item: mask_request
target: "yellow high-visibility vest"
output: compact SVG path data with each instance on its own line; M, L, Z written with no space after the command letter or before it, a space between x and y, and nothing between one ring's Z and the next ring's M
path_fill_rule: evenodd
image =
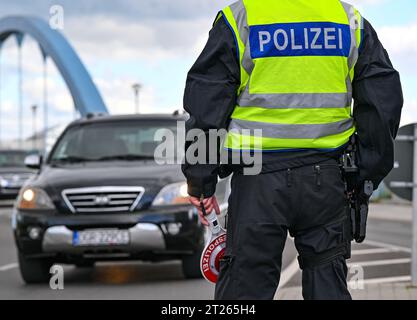
M352 116L352 81L362 39L363 19L358 11L352 6L338 0L241 0L227 7L219 13L218 19L223 17L234 34L241 68L241 84L238 90L237 104L232 115L225 147L234 150L253 150L272 151L302 149L336 149L347 143L356 130Z

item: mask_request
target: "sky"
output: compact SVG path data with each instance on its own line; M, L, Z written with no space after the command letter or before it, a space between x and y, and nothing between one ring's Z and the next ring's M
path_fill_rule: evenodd
M140 110L145 113L156 113L171 112L182 107L183 92L187 73L206 43L212 23L218 11L233 1L224 0L56 0L0 0L0 18L11 15L34 15L49 21L51 17L50 8L56 4L63 7L64 27L62 32L74 48L89 71L111 114L131 113L135 111L132 84L138 82L144 85L140 95ZM402 124L417 122L417 0L350 0L374 26L395 67L401 74L405 100ZM18 51L15 39L11 37L2 45L1 56L0 139L12 139L17 137L18 81L17 72ZM26 36L22 49L23 64L24 112L24 136L32 135L32 124L31 105L38 105L37 126L42 128L43 82L43 61L37 42ZM49 60L47 65L48 75L48 98L50 125L67 123L76 117L72 99L61 76L55 67L53 61Z

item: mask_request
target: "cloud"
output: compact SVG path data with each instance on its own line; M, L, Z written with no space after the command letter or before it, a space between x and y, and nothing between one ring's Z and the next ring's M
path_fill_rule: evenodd
M116 2L113 0L87 0L83 1L63 0L45 0L41 1L25 0L17 1L2 1L2 14L6 15L15 14L35 14L45 18L49 17L49 10L52 5L62 5L66 17L77 16L84 16L105 15L133 21L148 20L156 22L160 20L193 20L197 18L209 15L214 17L217 11L234 1L220 0L177 0L173 1L167 0L131 0L119 0Z
M30 1L22 0L18 2L8 2L2 9L2 14L34 14L48 19L50 5L57 3L63 5L65 12L65 26L63 33L74 47L89 71L111 113L131 113L134 109L132 83L139 81L145 85L140 95L140 108L142 112L171 112L175 105L181 107L182 83L174 98L171 94L171 99L162 96L164 86L173 86L169 83L168 72L162 72L164 77L159 80L158 88L149 81L149 72L153 72L152 65L161 70L161 63L170 60L175 64L170 67L177 74L186 74L187 70L204 46L215 15L220 8L226 5L228 1L207 1L174 1L142 0L139 6L137 1L100 1L93 0L80 2L68 1ZM30 40L26 40L23 47L24 69L25 101L31 104L42 104L43 85L41 56L37 44ZM49 62L48 100L51 111L62 114L61 121L72 114L73 102L57 70ZM11 82L9 92L14 93L10 103L17 105L16 91L17 79L17 61L15 40L9 39L2 54L8 58L4 66L4 74ZM177 65L188 65L183 70ZM141 69L142 64L148 66L145 70ZM175 63L186 60L186 63Z
M205 19L201 19L178 21L161 21L154 25L140 21L136 22L130 21L121 21L117 19L109 19L103 16L84 17L86 16L75 19L69 19L67 23L64 31L72 41L74 46L81 55L87 58L94 57L94 59L101 58L123 60L145 59L151 61L155 61L168 58L183 57L188 57L195 55L195 51L197 44L201 43L202 34L207 35L211 25L209 20ZM94 24L94 28L89 27Z
M405 101L404 108L402 113L401 124L403 126L411 123L415 123L417 120L416 114L417 112L417 98L408 98L408 100L406 96Z
M417 21L408 25L400 26L387 26L378 28L377 32L381 42L387 50L394 65L400 72L402 74L413 76L417 75L417 36L413 36L417 34Z
M390 1L388 0L347 0L346 2L350 3L354 5L379 5L383 3Z
M353 5L362 13L366 12L365 7L368 7L379 6L383 4L394 0L344 0L344 1Z
M118 76L114 75L110 78L97 78L96 83L104 98L106 104L112 114L131 114L135 112L135 103L133 90L130 85L135 82L135 79L125 76ZM141 113L151 113L155 112L156 96L154 88L147 86L142 88L139 95L139 108Z
M378 29L378 33L381 40L387 48L389 48L390 52L394 54L402 54L413 55L417 54L417 22L409 25L401 26L389 26L383 27Z

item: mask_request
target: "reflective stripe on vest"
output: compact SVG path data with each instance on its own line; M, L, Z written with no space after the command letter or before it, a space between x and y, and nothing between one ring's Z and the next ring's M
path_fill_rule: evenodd
M334 149L344 145L355 131L354 123L351 116L352 94L352 82L362 36L361 32L363 24L362 17L354 7L338 0L265 0L241 0L224 9L221 13L234 34L241 68L241 84L238 91L237 105L233 113L225 146L231 149L247 149L274 150L307 148L322 149ZM248 131L262 129L262 138Z

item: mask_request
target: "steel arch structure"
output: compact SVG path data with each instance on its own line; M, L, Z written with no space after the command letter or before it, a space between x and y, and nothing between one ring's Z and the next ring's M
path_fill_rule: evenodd
M109 113L103 100L90 75L75 51L63 35L59 32L51 28L48 23L39 18L30 16L10 16L0 20L0 44L4 42L8 37L14 35L21 39L25 35L31 36L39 45L43 55L51 58L54 62L65 81L72 96L75 108L84 116L90 113Z

